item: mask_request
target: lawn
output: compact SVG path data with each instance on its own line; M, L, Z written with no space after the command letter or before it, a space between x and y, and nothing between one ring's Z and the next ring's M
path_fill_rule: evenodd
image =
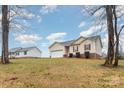
M101 66L104 62L104 60L96 60L76 59L70 59L62 58L60 59L15 59L11 60L11 64L4 65L0 64L0 87L36 87L40 88L53 87L51 88L57 87L62 88L69 87L67 88L77 87L82 88L89 87L87 88L98 87L124 87L124 60L121 60L119 63L120 66L117 68L109 68Z

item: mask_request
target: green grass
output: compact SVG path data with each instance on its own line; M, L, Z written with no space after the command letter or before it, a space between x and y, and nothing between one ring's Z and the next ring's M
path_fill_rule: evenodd
M76 59L71 59L62 58L58 59L16 59L10 60L11 62L11 64L4 65L0 64L0 87L42 87L42 88L47 87L57 87L61 88L68 87L68 88L75 87L84 87L82 88L89 87L87 88L96 87L124 87L124 60L121 60L119 63L120 66L117 68L109 68L101 66L104 62L104 60L96 60Z

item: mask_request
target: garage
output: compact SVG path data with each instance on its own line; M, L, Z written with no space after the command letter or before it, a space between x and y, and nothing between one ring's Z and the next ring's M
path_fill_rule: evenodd
M59 58L63 57L63 50L58 50L54 51L51 51L51 58Z

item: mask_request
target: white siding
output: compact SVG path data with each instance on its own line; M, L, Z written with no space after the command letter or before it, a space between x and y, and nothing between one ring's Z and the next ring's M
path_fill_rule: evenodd
M79 45L73 45L76 46L78 46L78 52L81 52L79 53L84 54L85 50L84 49L84 45L89 44L91 45L91 50L88 51L91 53L96 53L95 44L95 42L90 40L87 40L83 42ZM71 47L70 48L69 52L75 54L75 52L73 52L73 46L69 46Z
M81 38L74 42L69 48L69 53L73 53L75 56L76 52L80 52L80 54L83 54L87 51L89 51L91 53L95 53L101 55L101 51L102 49L99 37L97 40L90 40L88 39L84 41L84 39L82 36ZM57 58L58 55L62 56L62 52L64 56L65 52L65 47L59 44L60 43L55 43L50 49L50 53L54 52L53 56L54 54ZM89 45L90 43L91 48L90 46L90 50L86 50L84 48L85 45ZM73 51L73 47L75 47L75 50L78 45L78 51ZM61 51L61 53L59 52L57 52L57 51ZM55 52L56 50L56 53Z
M36 49L33 49L27 52L29 56L30 55L32 57L41 57L41 53L38 49L34 48Z
M64 51L54 51L52 52L51 53L51 58L62 58L64 53L62 52Z
M82 37L81 37L72 44L79 44L84 40L86 39Z
M95 47L95 42L90 40L87 40L83 42L80 46L80 52L83 53L87 50L84 50L84 45L90 44L91 48L89 51L91 53L95 53L96 52Z
M41 57L41 53L37 48L33 48L35 49L32 49L26 52L28 53L25 55L24 56L24 52L19 52L19 55L16 55L16 57Z
M65 53L65 47L57 43L55 43L50 49L49 47L50 52L50 56L55 58L56 57L63 57L63 56Z
M101 54L102 50L101 44L99 39L97 39L96 42L96 53L100 55L102 55L102 52Z

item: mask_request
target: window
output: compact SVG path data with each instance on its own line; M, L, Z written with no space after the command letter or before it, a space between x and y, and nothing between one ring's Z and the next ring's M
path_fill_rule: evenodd
M84 46L84 50L91 50L91 45L89 44L85 45Z
M27 55L27 51L24 51L24 55Z
M73 46L73 52L77 52L78 50L78 46Z
M77 52L78 50L78 45L77 47Z
M9 55L12 55L11 51L10 53L9 51Z
M73 47L73 53L74 51L74 45Z
M17 52L16 55L19 55L19 52Z

